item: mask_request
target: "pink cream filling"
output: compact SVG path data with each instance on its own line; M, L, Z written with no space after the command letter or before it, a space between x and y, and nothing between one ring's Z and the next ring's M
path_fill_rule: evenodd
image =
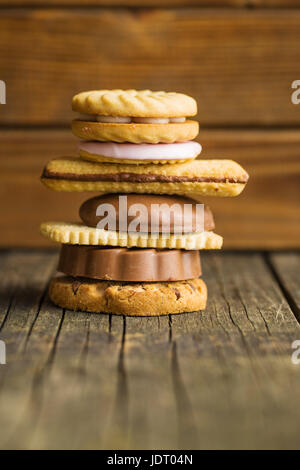
M169 144L141 144L121 143L121 144L110 142L103 143L82 141L79 145L79 149L91 154L119 159L146 160L190 159L194 158L201 153L202 147L198 142L191 141Z

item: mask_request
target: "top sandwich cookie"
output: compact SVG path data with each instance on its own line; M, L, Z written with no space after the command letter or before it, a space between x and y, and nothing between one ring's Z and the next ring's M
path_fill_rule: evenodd
M199 128L198 122L186 118L195 115L197 111L197 105L194 99L184 94L178 93L169 93L162 91L155 92L148 90L94 90L80 93L74 96L72 102L72 109L81 114L72 123L72 131L77 137L87 140L139 143L166 143L181 142L191 140L197 136Z

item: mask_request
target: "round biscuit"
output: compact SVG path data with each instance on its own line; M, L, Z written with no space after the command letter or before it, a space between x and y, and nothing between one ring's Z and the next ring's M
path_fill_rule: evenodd
M69 310L90 312L97 313L106 313L131 316L155 316L184 313L202 310L206 308L207 294L207 290L206 285L203 280L198 278L186 281L161 282L143 283L126 283L91 280L63 276L52 279L49 288L49 295L51 300L58 306Z
M77 112L82 113L101 115L105 116L146 117L154 118L183 117L193 116L197 114L197 102L191 97L182 93L158 91L128 89L130 90L113 89L115 90L95 90L82 92L74 96L72 100L72 109Z
M121 143L125 142L129 142L138 144L143 143L149 143L153 144L162 143L169 143L189 141L197 137L199 130L199 125L197 121L192 120L188 120L183 123L151 124L142 124L132 123L128 124L112 123L104 123L88 121L82 121L76 119L72 121L72 131L75 136L85 140L91 140L104 142L108 141Z

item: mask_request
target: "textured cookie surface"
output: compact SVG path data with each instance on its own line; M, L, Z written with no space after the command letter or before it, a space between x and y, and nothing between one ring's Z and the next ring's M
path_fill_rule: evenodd
M46 166L42 175L42 182L48 187L57 191L97 191L105 193L132 193L179 194L188 194L222 196L235 196L242 192L248 179L248 174L239 164L230 160L198 160L170 165L125 165L102 163L95 163L84 161L78 158L69 158L51 160Z
M109 313L121 315L136 316L155 316L188 312L202 310L206 307L207 293L206 285L203 280L197 278L188 281L184 281L160 283L125 283L89 280L64 276L55 278L51 281L49 289L49 294L52 301L57 305L63 308L97 313Z
M82 92L74 96L72 100L72 109L77 112L91 114L118 116L151 117L175 117L194 116L197 112L197 105L195 100L190 96L180 93L159 91L143 90L133 90L135 89L123 90L119 89L109 90L97 90Z
M201 250L199 249L221 249L223 241L222 237L210 231L206 232L186 234L181 235L177 234L163 235L156 235L136 233L116 232L94 228L78 223L69 224L61 222L46 222L41 224L40 229L41 234L52 241L65 244L93 245L131 247L170 249Z
M137 144L146 143L154 144L161 143L169 143L189 141L194 139L198 135L199 129L199 125L197 121L192 120L188 120L182 123L150 124L143 124L131 123L127 124L94 122L77 120L72 120L72 131L74 135L84 140L109 141L120 143L129 142Z

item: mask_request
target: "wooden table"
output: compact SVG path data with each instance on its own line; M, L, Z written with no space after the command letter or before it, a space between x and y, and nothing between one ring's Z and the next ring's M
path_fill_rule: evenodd
M153 318L129 318L99 314L76 313L55 307L47 298L47 285L56 267L58 253L51 251L19 251L2 251L0 260L1 282L0 339L6 342L7 365L0 365L0 448L82 448L131 449L148 448L161 449L190 448L299 448L300 414L299 398L300 366L292 363L292 342L300 339L300 289L299 285L300 253L208 253L203 256L204 277L209 288L209 303L205 312Z

